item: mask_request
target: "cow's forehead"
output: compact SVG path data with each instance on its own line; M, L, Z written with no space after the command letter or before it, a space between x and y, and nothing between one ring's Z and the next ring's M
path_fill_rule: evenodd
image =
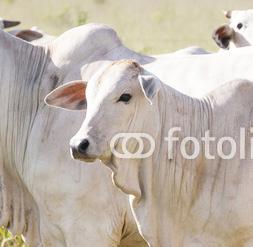
M242 21L240 22L250 21L252 20L253 22L253 9L249 9L251 10L239 11L234 11L232 12L232 16L231 20L232 22L235 21L240 21L238 22Z
M96 83L98 87L111 86L118 84L127 83L131 81L134 77L137 77L140 71L140 68L138 64L131 60L124 60L122 61L118 61L113 63L107 68L105 70L99 78L98 78Z
M114 97L115 93L121 93L121 91L130 91L135 89L136 85L133 81L137 77L140 72L140 66L134 62L129 60L120 61L111 63L110 65L106 67L100 75L92 78L92 79L89 83L86 91L86 95L89 100L94 100L92 99L98 98L102 100L110 95Z

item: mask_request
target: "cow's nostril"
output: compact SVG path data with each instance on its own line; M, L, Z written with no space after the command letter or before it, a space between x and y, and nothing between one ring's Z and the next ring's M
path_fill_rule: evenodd
M83 154L85 153L89 145L89 141L86 139L85 139L79 144L78 149L78 151Z

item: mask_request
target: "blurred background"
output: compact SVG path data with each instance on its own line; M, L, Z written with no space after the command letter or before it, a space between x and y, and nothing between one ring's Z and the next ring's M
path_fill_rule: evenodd
M152 54L172 51L189 46L194 45L213 51L218 50L211 38L213 30L220 25L228 22L223 15L222 10L237 9L244 9L253 8L253 4L252 0L166 0L59 0L0 0L0 16L9 19L16 19L22 21L22 27L27 28L37 26L44 31L53 35L58 35L70 28L79 25L92 22L103 23L108 24L116 30L123 41L127 46L137 51Z

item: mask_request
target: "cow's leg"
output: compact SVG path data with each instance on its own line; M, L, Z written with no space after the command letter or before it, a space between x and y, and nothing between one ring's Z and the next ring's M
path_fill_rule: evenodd
M0 171L0 226L8 227L9 230L15 235L19 234L23 234L26 238L28 244L37 247L41 246L41 241L39 231L39 224L38 213L36 205L33 200L33 199L20 180L17 175L12 173L8 170L6 166L1 166Z

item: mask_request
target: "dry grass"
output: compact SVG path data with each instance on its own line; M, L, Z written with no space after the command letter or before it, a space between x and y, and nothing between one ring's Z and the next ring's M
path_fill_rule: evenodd
M211 0L116 0L28 0L0 0L0 16L10 19L22 20L22 27L27 28L35 25L42 29L50 34L58 35L71 27L90 22L96 22L105 23L115 28L126 45L134 50L147 53L157 53L168 52L193 45L197 45L209 50L218 50L211 38L212 31L219 25L225 23L226 21L222 14L222 9L243 9L252 8L252 0ZM22 246L22 242L19 238L5 244L3 247L16 246ZM0 243L3 237L10 237L8 232L0 228Z

